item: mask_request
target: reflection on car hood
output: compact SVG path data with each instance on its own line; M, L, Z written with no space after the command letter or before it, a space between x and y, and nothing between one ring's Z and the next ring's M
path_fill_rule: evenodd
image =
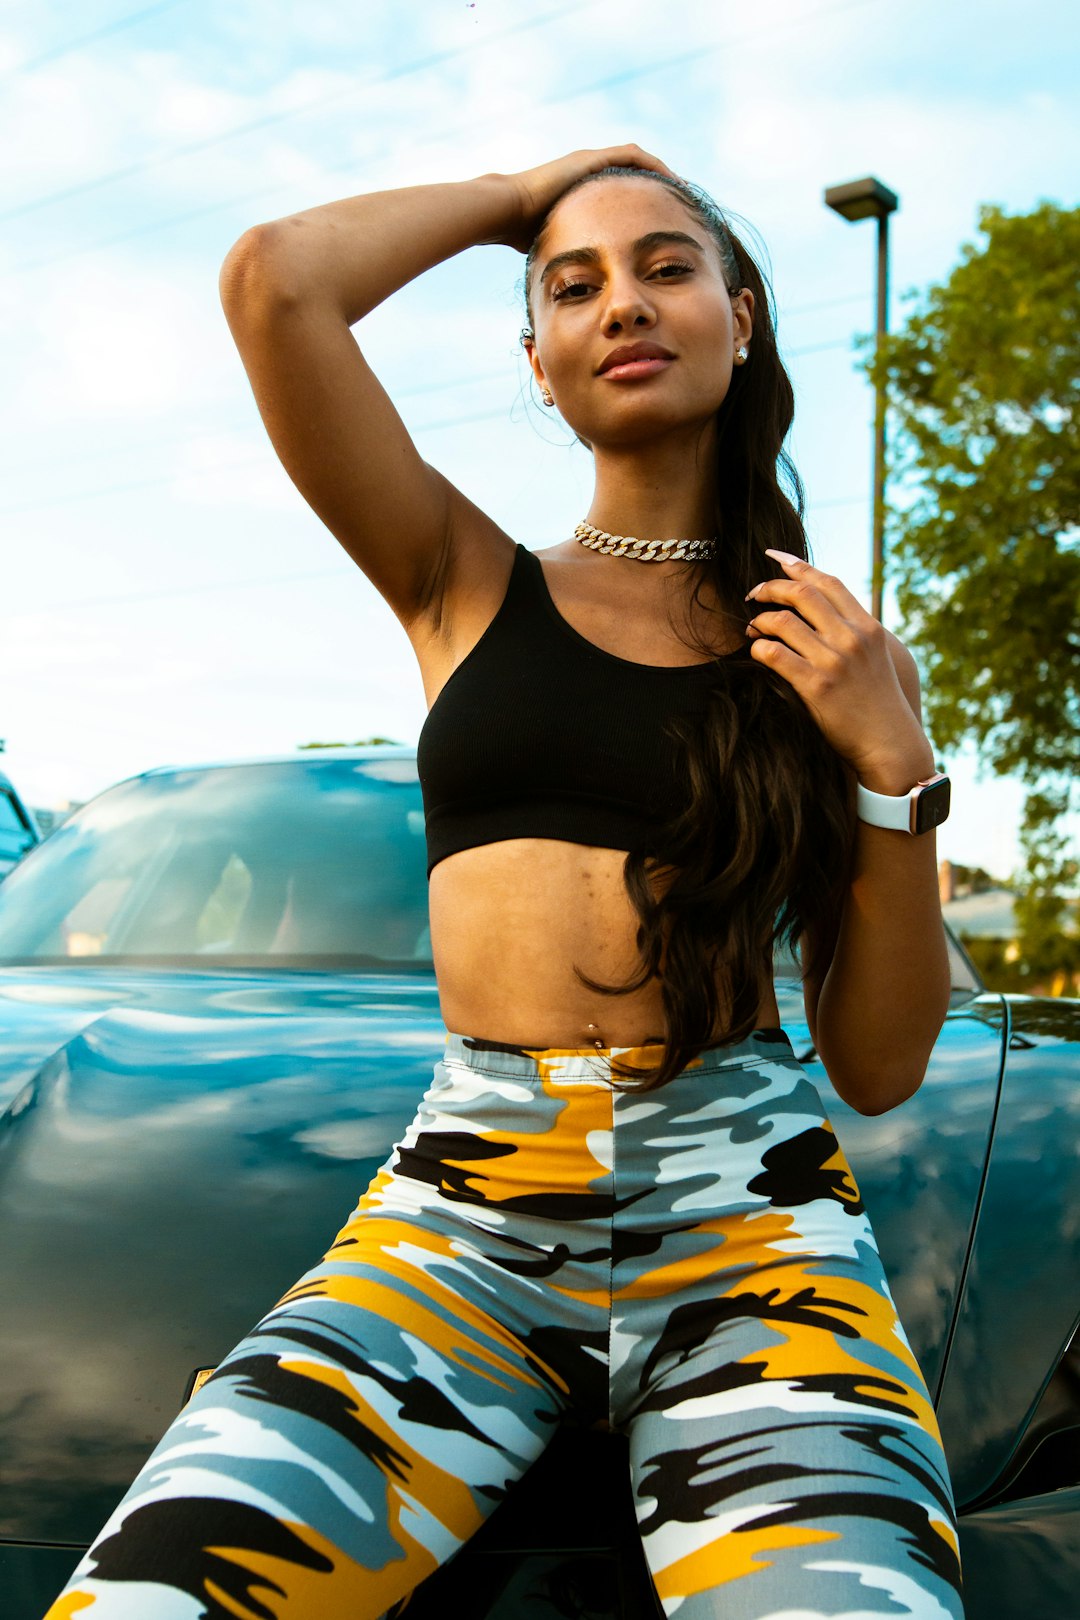
M438 1018L438 1002L434 979L431 975L339 974L274 971L142 971L130 968L103 969L81 965L77 967L0 968L0 1110L5 1109L43 1063L75 1034L114 1010L129 1009L193 1019L257 1015L278 1019L300 1016L355 1017L375 1008L393 1006L412 1017L433 1011Z
M0 1336L5 1415L5 1464L0 1492L0 1536L76 1542L90 1540L177 1409L194 1368L214 1365L299 1275L319 1259L415 1109L446 1039L431 977L99 973L16 970L0 974L0 1296L5 1300Z

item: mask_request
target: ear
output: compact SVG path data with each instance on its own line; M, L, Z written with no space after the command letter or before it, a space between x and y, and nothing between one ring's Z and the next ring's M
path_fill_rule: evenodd
M522 341L528 361L538 385L543 389L546 384L545 374L537 353L534 337L526 337L523 333Z
M748 343L753 335L754 294L748 288L741 288L738 293L732 295L733 306L734 334L737 344Z

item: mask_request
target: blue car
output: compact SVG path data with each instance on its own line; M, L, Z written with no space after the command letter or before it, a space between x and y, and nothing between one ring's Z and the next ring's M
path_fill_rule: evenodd
M413 748L378 746L152 770L114 785L75 812L0 883L0 1610L5 1620L39 1620L191 1391L326 1248L412 1116L444 1046L428 921L423 808ZM968 1620L1077 1620L1080 1601L1080 1002L991 994L952 940L953 1003L919 1092L885 1115L859 1115L833 1091L810 1042L794 963L776 962L779 1017L823 1097L870 1214L898 1308L935 1403L956 1491ZM630 1620L658 1614L634 1526L623 1439L568 1427L472 1541L415 1594L409 1620L459 1612L477 1620L578 1616L582 1620Z
M42 841L43 834L33 813L20 796L13 782L7 774L0 770L0 881L6 876L31 848Z

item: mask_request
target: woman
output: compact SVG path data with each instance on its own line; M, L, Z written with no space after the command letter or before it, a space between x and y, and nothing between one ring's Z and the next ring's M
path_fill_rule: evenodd
M234 246L221 273L224 308L274 446L297 486L400 617L416 653L430 707L419 750L427 823L432 941L447 1042L415 1121L325 1254L230 1354L172 1424L49 1615L328 1617L370 1620L392 1608L476 1529L568 1415L627 1433L639 1527L661 1605L681 1617L962 1616L955 1510L935 1412L894 1305L859 1192L816 1091L781 1029L770 975L775 942L800 944L809 1027L834 1087L860 1113L884 1113L917 1090L949 1000L932 831L905 831L913 789L925 823L939 805L913 660L838 581L808 564L802 523L775 480L793 410L759 271L707 197L633 145L573 154L523 173L360 195L253 229ZM594 456L596 493L576 536L533 555L420 458L348 328L425 269L480 242L527 251L525 349L538 385Z

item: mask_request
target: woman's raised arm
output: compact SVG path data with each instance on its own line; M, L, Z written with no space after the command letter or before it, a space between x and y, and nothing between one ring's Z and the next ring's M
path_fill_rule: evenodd
M393 403L364 358L349 328L390 294L433 265L475 244L494 241L517 217L518 201L511 177L490 174L468 181L417 186L356 196L253 227L234 244L223 263L219 283L223 308L274 449L300 493L406 624L434 606L432 596L458 507L472 507L462 494L420 456ZM431 334L431 347L453 344L453 311Z
M671 171L636 145L578 151L519 174L488 173L466 181L421 185L368 193L322 205L249 228L230 249L219 274L222 305L275 451L301 494L406 625L421 615L439 619L439 581L446 578L455 525L480 516L473 503L421 458L393 404L365 360L349 328L391 294L431 267L475 245L503 244L526 252L547 209L578 175L617 164ZM454 311L449 308L427 335L432 351L454 344Z

